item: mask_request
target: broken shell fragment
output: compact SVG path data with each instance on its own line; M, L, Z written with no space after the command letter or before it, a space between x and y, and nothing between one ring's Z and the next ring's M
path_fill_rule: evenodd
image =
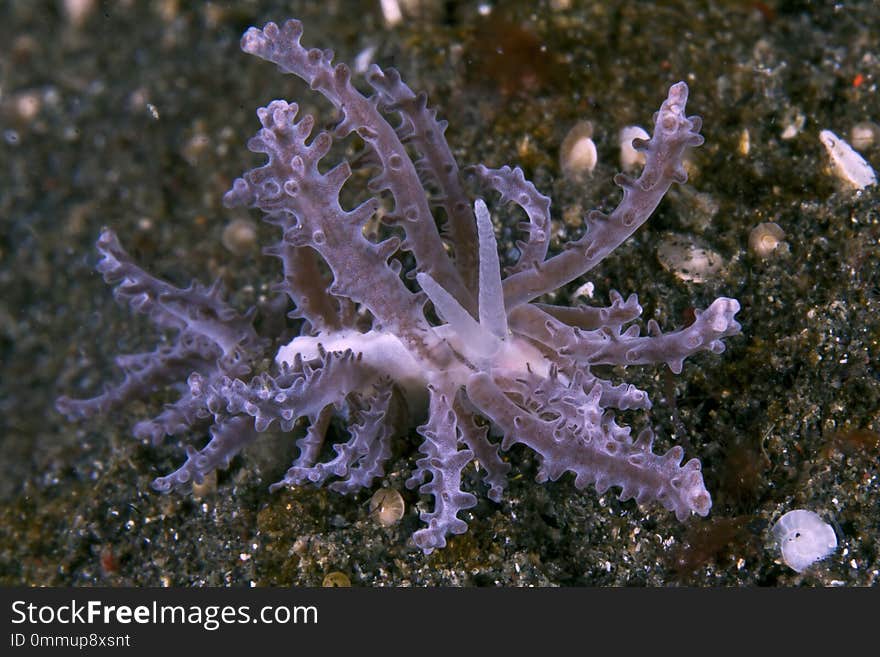
M876 184L877 180L875 172L868 162L863 158L846 142L829 130L823 130L820 134L820 140L825 147L830 159L831 170L838 179L846 185L855 189L862 189L868 186Z
M661 239L657 249L657 258L661 265L681 280L696 283L704 283L718 273L725 264L721 255L691 236L672 233L668 233Z
M621 168L625 171L630 171L644 165L646 157L644 152L636 150L633 145L633 140L638 139L646 141L650 139L650 135L640 126L627 126L621 130L619 134L620 156L620 162Z

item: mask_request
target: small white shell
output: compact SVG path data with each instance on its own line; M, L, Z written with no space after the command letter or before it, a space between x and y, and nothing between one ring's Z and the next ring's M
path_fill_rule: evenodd
M587 121L581 121L574 125L563 140L560 149L560 166L565 177L571 180L577 180L591 174L597 164L598 158L596 146L592 139L593 133L593 125Z
M774 222L763 222L755 226L750 232L748 242L749 252L763 260L769 259L772 255L783 256L788 253L788 245L784 240L785 234L782 228Z
M826 557L837 548L837 539L832 526L823 521L819 515L809 510L800 509L787 512L776 522L771 531L771 535L780 547L783 562L797 572L801 572L813 563Z
M650 140L650 136L644 129L639 126L627 126L620 131L619 135L620 157L621 168L627 172L645 164L646 156L644 152L638 151L633 147L632 143L634 139Z
M381 488L375 492L370 501L369 509L371 517L379 524L384 527L388 527L393 525L399 521L403 516L405 511L405 504L402 496L397 490L390 488Z

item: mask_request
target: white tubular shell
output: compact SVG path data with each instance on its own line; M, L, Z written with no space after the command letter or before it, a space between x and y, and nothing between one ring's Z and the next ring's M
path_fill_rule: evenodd
M801 509L797 509L784 514L775 524L770 533L779 546L783 562L798 573L802 572L813 563L826 557L837 548L837 538L831 525L823 521L819 515L812 511Z

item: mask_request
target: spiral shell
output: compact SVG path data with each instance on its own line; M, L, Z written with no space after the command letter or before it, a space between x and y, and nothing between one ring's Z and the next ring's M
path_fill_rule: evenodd
M832 526L823 521L819 515L809 510L800 509L787 512L776 522L771 531L771 535L780 547L783 562L797 572L801 572L813 563L826 557L837 548L837 539Z
M321 586L327 588L340 587L346 588L351 586L350 578L344 573L340 571L335 571L327 574L324 578Z
M405 509L405 504L402 496L397 490L390 488L382 488L375 492L370 501L370 516L379 524L384 527L389 527L396 523L403 517Z

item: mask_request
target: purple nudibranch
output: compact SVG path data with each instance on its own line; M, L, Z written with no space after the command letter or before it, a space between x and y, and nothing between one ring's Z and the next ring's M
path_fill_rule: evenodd
M478 463L491 500L501 500L510 466L501 453L520 442L539 454L539 482L573 472L576 487L621 488L620 498L661 504L683 520L693 513L705 516L712 505L697 458L682 464L682 447L654 454L650 428L632 438L629 427L618 425L611 409L650 409L648 394L625 382L617 385L594 374L591 366L665 363L678 374L685 358L699 351L723 352L725 338L739 333L737 300L717 298L687 328L664 334L652 319L644 336L632 322L642 314L637 297L612 293L609 307L559 306L535 301L590 271L648 219L672 183L688 180L682 161L688 149L702 144L700 117L684 115L688 89L684 82L673 84L655 117L652 137L634 144L647 158L639 177L615 176L624 197L609 215L594 211L586 215L584 235L548 257L551 204L517 168L472 167L482 189L522 208L527 218L517 260L502 277L492 220L484 200L469 198L444 135L446 124L392 70L372 66L365 79L373 91L366 96L352 85L348 66L332 63L332 52L302 47L300 21L247 30L241 48L301 78L336 107L342 118L331 131L316 131L314 117L300 114L297 104L276 100L257 111L262 128L248 143L249 150L266 155L267 162L238 178L224 198L225 205L258 208L283 236L264 252L280 259L284 276L276 289L287 297L298 335L284 345L280 335L261 335L254 325L254 310L242 314L225 302L220 286L177 288L149 274L132 261L110 229L98 238L99 270L115 290L116 298L177 336L152 352L117 357L124 379L92 399L59 398L56 408L71 419L105 412L168 383L186 381L181 398L133 428L136 436L159 443L165 436L210 431L210 441L200 450L188 445L184 465L152 485L163 492L203 480L273 425L288 433L301 417L309 420L295 461L275 488L313 484L347 494L371 486L384 475L392 441L412 418L424 442L408 486L434 498L433 510L420 514L426 525L412 536L424 553L446 546L447 536L467 531L459 512L476 505L476 496L462 488L463 469ZM357 162L374 170L362 202L351 210L341 206L340 192L352 174L349 162L319 167L334 142L355 132L368 152ZM340 438L330 425L335 415L348 418L348 433ZM383 214L378 240L369 239L362 228ZM254 373L267 356L275 361L270 371ZM499 444L489 438L490 426L503 436Z

